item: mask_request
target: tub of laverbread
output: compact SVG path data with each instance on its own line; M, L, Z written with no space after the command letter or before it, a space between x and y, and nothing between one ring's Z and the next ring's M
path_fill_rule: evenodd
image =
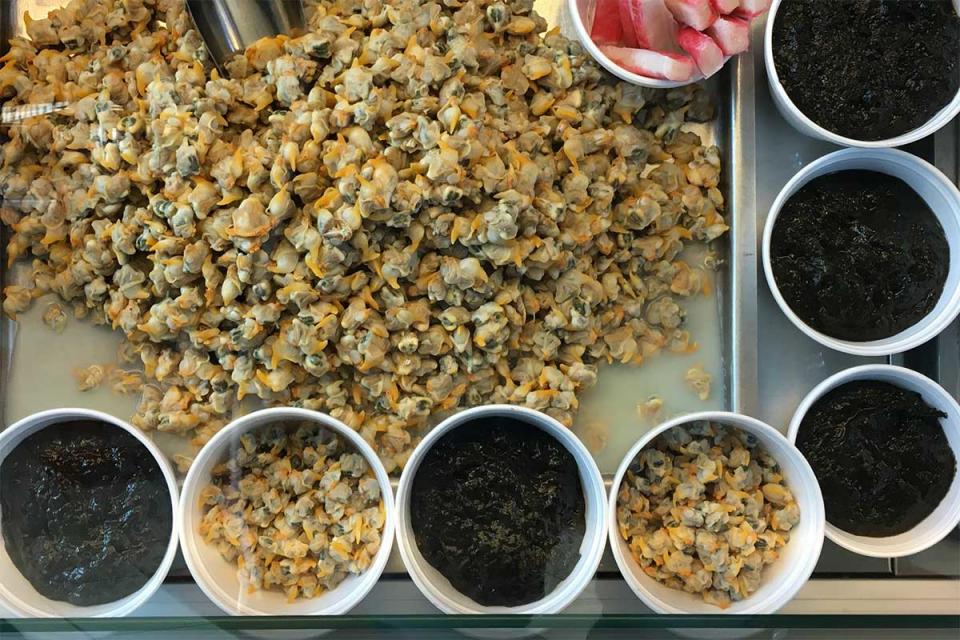
M22 617L91 617L128 615L147 600L162 583L174 559L177 546L178 494L175 476L170 464L154 443L133 426L101 412L83 409L56 409L27 416L0 433L0 530L4 542L0 549L0 605Z
M881 356L906 351L925 343L945 329L960 314L960 192L943 173L928 163L906 152L890 149L846 149L823 156L800 170L782 189L767 215L762 242L762 265L772 295L788 319L810 338L832 349L861 356Z
M823 490L827 519L826 534L833 542L853 552L874 557L897 557L917 553L938 543L960 523L960 477L957 473L957 463L960 458L960 407L955 399L937 383L912 370L888 365L867 365L844 370L826 379L803 399L790 424L788 437L808 459Z
M813 0L775 0L769 13L764 42L766 73L775 105L787 121L802 133L839 145L873 148L902 146L936 133L960 112L960 20L957 3L950 0L853 0L835 1Z
M397 493L398 543L406 568L417 587L438 609L450 614L547 614L560 612L578 596L593 578L605 545L605 491L601 475L590 453L571 431L546 414L513 405L487 405L457 413L433 429L417 447L403 471Z

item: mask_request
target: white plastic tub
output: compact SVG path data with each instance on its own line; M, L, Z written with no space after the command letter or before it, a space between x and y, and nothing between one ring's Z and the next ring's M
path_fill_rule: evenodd
M941 423L956 460L960 465L960 407L955 399L936 382L912 370L889 365L864 365L842 371L828 378L812 390L802 401L791 420L788 432L790 442L795 443L804 417L813 405L828 392L846 383L858 380L874 380L883 381L921 394L925 402L947 414ZM882 537L859 536L848 533L826 522L825 535L841 547L865 556L891 558L918 553L938 543L960 524L960 473L956 473L946 496L938 507L926 518L912 529L896 536Z
M888 139L872 141L863 141L838 135L817 124L802 112L792 101L780 81L775 65L773 47L773 29L778 10L782 0L773 0L768 16L764 36L764 56L767 77L774 103L781 114L794 128L805 135L830 142L839 146L869 148L887 148L904 146L933 134L946 125L960 113L960 92L924 125L910 132ZM878 73L883 73L882 69L878 69Z
M613 480L607 512L610 543L615 560L627 584L648 607L661 614L739 614L743 615L772 614L788 603L808 580L818 561L823 542L825 521L822 495L812 469L795 447L776 429L754 418L734 413L713 411L696 413L678 417L661 424L645 434L624 457ZM780 465L787 486L793 494L800 508L801 518L799 524L790 532L790 539L778 560L763 569L761 586L755 593L723 610L707 603L698 595L671 588L646 575L633 557L627 544L620 534L617 519L617 494L629 467L639 453L661 434L671 429L696 421L710 421L737 428L755 435L767 451Z
M377 582L386 565L393 542L395 526L394 501L388 474L372 448L358 433L343 423L323 413L299 408L272 408L253 412L234 421L219 432L202 448L185 478L181 500L180 529L181 545L187 565L198 586L220 609L232 615L339 615L347 612L362 600ZM210 481L212 467L226 459L245 433L280 423L305 422L317 423L345 439L367 460L379 483L386 516L381 546L368 569L359 575L351 575L335 588L316 597L288 602L285 593L271 590L250 591L239 581L236 565L225 560L214 546L207 544L197 531L203 514L200 504L200 492Z
M889 149L845 149L822 157L803 168L783 188L774 202L767 217L762 240L762 264L768 285L779 307L792 323L812 339L831 349L860 356L883 356L903 352L916 347L935 337L947 327L960 314L960 191L938 169L921 159L902 151ZM860 342L837 339L820 332L807 325L792 311L780 292L774 277L770 252L773 230L780 212L788 199L814 178L845 170L869 170L887 174L902 179L924 199L943 228L950 249L950 265L943 292L933 310L915 325L893 336L879 340Z
M423 594L440 610L449 614L546 614L559 613L575 599L591 581L598 567L606 541L606 494L601 475L590 453L572 432L550 416L530 409L508 405L488 405L465 410L445 420L430 432L415 449L402 473L397 494L397 541L402 558L413 581ZM427 451L443 436L459 426L480 418L487 418L497 416L507 417L528 423L533 428L539 428L555 438L570 451L577 463L586 507L586 528L580 551L581 557L569 576L544 598L524 605L512 607L482 605L456 590L444 576L424 559L417 546L410 517L410 499L414 477Z
M613 61L604 54L591 38L590 33L593 24L596 0L567 0L568 13L578 39L583 47L593 59L605 69L617 77L629 83L641 86L655 88L673 88L688 85L703 80L702 75L697 71L689 81L680 82L646 77L630 72Z
M90 420L110 424L131 434L146 448L155 460L165 479L170 495L172 523L166 550L162 560L155 572L139 590L117 601L91 606L78 606L65 602L53 600L41 595L17 569L7 553L4 545L0 542L0 605L14 614L23 617L116 617L128 615L149 599L164 581L176 554L179 512L176 476L170 464L158 447L141 432L129 424L105 413L88 409L68 408L43 411L24 418L0 433L0 463L27 437L51 425L76 420Z

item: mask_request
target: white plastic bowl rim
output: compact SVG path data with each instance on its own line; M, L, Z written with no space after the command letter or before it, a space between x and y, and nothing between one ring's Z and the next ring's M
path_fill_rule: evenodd
M941 422L955 458L960 465L960 406L954 398L935 381L912 370L892 365L879 364L853 367L834 374L812 389L801 402L789 425L788 437L791 442L795 443L803 420L810 408L828 392L846 383L858 380L875 380L884 381L920 393L926 403L948 414ZM831 541L848 550L868 557L889 558L900 557L918 553L938 543L960 524L960 473L956 473L945 498L932 513L912 529L896 536L872 537L851 534L827 522L825 530L826 535Z
M819 125L803 113L790 98L779 79L775 64L773 49L773 29L777 13L782 0L773 0L768 14L764 37L764 57L767 76L771 94L778 109L788 122L801 133L845 147L875 148L887 148L904 146L933 134L945 126L960 113L960 92L925 124L911 131L892 138L873 141L859 140L839 135Z
M80 408L63 408L43 411L27 416L0 432L0 462L28 436L52 425L74 420L83 419L103 422L122 429L133 436L148 450L162 472L170 495L172 523L166 551L155 572L140 589L122 599L98 605L80 606L50 599L40 594L14 566L1 542L0 545L0 605L20 617L118 617L128 615L149 599L163 583L175 558L177 548L179 515L177 482L174 471L166 457L151 439L130 424L103 412Z
M560 612L576 599L591 581L599 565L606 542L606 492L600 472L592 456L572 431L548 415L528 408L510 405L485 405L464 410L446 419L429 432L413 452L402 473L397 492L397 511L398 517L397 542L403 561L412 580L427 599L446 614L548 614ZM477 419L492 416L510 417L527 423L533 428L539 428L555 438L572 454L578 466L586 508L586 527L580 550L580 558L571 573L550 593L540 600L514 607L481 605L455 589L445 577L425 560L417 547L410 517L410 497L414 478L424 456L438 440L453 429Z
M653 88L675 88L689 85L703 80L703 75L696 71L691 79L681 82L662 79L651 78L633 73L617 64L604 54L591 38L589 28L586 23L587 19L592 17L596 2L589 0L567 0L568 11L579 41L586 51L606 70L621 79L632 84ZM730 58L729 56L725 58L724 65Z
M608 527L611 549L621 574L631 589L646 606L660 614L772 614L789 602L809 579L819 559L824 537L825 519L822 495L814 474L808 463L784 435L766 423L745 415L722 411L706 411L679 416L660 424L642 436L624 457L615 475L609 496ZM700 596L671 588L644 574L619 532L617 517L617 496L627 470L639 453L657 437L670 429L698 421L708 421L738 428L757 436L764 447L779 463L784 473L786 484L797 500L801 513L800 523L791 531L791 537L778 561L764 567L760 590L722 610L703 601Z
M354 430L342 422L324 413L300 408L279 407L259 410L236 419L219 432L200 450L185 479L181 499L180 536L184 559L197 584L207 597L223 611L232 615L340 615L346 613L363 599L376 584L388 561L395 531L395 509L389 476L372 447ZM306 420L324 427L348 441L352 447L366 459L379 483L386 516L380 549L365 572L359 575L351 575L335 588L316 597L287 602L285 594L272 590L249 593L246 586L241 586L235 566L222 558L217 550L202 539L197 529L202 515L199 503L199 492L210 482L210 469L224 459L230 447L245 433L272 425Z
M819 158L799 171L781 190L768 213L763 234L761 256L765 276L770 290L780 309L794 325L812 339L831 349L850 354L871 357L885 356L910 350L937 336L960 314L960 191L938 168L911 154L897 149L867 149L851 148L833 152ZM771 247L773 230L782 208L793 195L814 178L841 171L859 169L874 171L900 178L909 184L927 203L943 228L950 249L950 265L943 291L935 307L917 323L893 336L875 341L857 342L834 338L810 327L790 308L779 289L774 277L771 256Z

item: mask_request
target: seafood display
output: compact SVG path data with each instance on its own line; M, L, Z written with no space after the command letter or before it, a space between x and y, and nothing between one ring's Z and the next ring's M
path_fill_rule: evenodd
M817 570L825 537L839 545L824 556L827 565L846 552L899 558L929 549L960 521L952 359L956 336L953 264L960 194L931 167L938 196L872 167L808 177L826 146L794 135L810 125L797 108L831 131L877 141L944 117L959 86L960 21L948 0L851 0L830 4L788 0L303 0L306 22L215 62L182 0L18 0L0 19L6 41L11 13L23 20L0 61L0 226L4 247L0 364L8 429L0 433L0 609L29 617L127 615L154 597L180 542L185 568L211 603L230 615L344 615L369 595L382 575L405 579L444 614L559 613L616 569L642 605L657 613L771 614L786 605ZM870 378L826 388L823 375L864 362L841 344L822 350L803 336L885 342L934 316L922 338L946 332L903 363L938 369L930 395ZM957 179L955 130L909 149ZM65 406L96 406L98 419L61 419ZM215 47L219 16L197 17ZM785 430L793 397L813 390ZM904 564L871 562L900 580ZM179 495L167 456L185 478ZM776 19L756 28L773 3ZM755 91L767 73L771 92Z
M798 504L784 481L778 462L767 453L753 434L713 422L697 422L667 430L641 451L628 470L617 494L617 519L619 533L646 574L670 587L701 595L705 602L724 608L751 595L759 588L764 567L777 561L801 515Z
M8 111L54 104L50 113L23 118L8 127L0 168L1 219L9 231L8 260L29 262L29 277L4 289L4 311L13 318L41 294L53 292L62 300L49 310L49 325L62 328L68 312L123 333L123 355L144 371L83 375L84 385L110 381L121 389L143 393L133 422L142 429L184 435L198 448L225 424L240 399L322 410L357 429L375 448L390 472L401 468L431 415L467 406L501 401L533 407L571 425L582 391L594 384L603 362L638 363L663 349L684 352L694 344L684 325L683 299L708 289L708 273L679 256L690 244L709 243L727 231L719 182L721 154L683 126L713 117L702 86L659 92L610 81L585 54L531 11L532 2L325 1L308 3L309 25L305 34L264 40L216 71L180 0L76 0L42 19L27 20L28 38L15 38L0 74Z
M226 461L214 467L212 483L201 491L201 507L205 512L198 531L206 542L215 546L226 561L236 564L241 584L253 590L280 590L291 600L314 597L337 587L347 577L365 572L381 547L385 516L380 486L367 461L337 434L312 422L298 425L272 424L240 436L239 445Z

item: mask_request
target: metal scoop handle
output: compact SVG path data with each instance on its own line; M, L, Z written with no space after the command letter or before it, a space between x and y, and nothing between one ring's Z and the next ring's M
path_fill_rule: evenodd
M234 55L243 52L249 45L262 38L305 28L304 10L301 0L187 0L187 6L214 62L222 69L225 62Z

